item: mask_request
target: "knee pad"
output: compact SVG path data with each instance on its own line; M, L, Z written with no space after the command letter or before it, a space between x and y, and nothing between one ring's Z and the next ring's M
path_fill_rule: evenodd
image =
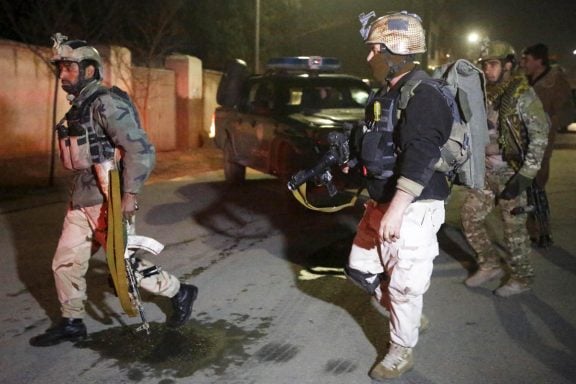
M345 274L349 280L357 286L365 291L370 295L374 295L376 289L381 283L382 279L380 274L374 274L362 272L352 268L347 265L344 269Z

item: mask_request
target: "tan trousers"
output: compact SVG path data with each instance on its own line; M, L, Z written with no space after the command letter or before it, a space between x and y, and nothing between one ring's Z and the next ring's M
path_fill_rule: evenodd
M435 200L413 202L405 211L400 231L400 239L393 243L383 243L379 241L378 230L382 217L388 208L388 204L378 204L370 200L366 205L366 210L357 230L348 262L350 267L362 272L376 275L385 272L388 277L376 290L376 299L390 311L390 339L393 343L406 347L414 347L418 340L418 331L423 305L423 296L429 287L435 257L440 253L436 234L445 220L444 202Z
M52 264L58 298L61 305L62 316L68 318L83 318L85 314L84 303L86 299L86 282L85 277L89 264L90 257L102 246L106 245L106 208L103 204L79 209L69 209L64 220L62 231ZM176 277L164 271L160 271L160 273L140 280L138 286L152 293L163 296L172 297L177 293L180 287L180 282ZM138 269L144 269L154 265L151 262L143 260Z

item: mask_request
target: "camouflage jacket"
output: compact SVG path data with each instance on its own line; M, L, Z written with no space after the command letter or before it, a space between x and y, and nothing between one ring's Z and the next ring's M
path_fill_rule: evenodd
M498 140L503 158L510 167L524 176L534 179L540 167L548 141L548 135L550 124L541 102L533 88L529 86L523 77L516 76L513 80L504 85L504 89L488 89L488 97L491 103L488 108L493 108L498 114L497 120L499 136Z
M137 117L128 103L119 97L105 92L94 100L84 114L90 114L80 118L81 125L85 127L90 123L99 138L107 139L112 147L120 150L122 155L119 166L122 172L122 192L139 193L150 174L155 164L155 148L150 142L144 130L140 127ZM103 203L105 199L94 170L93 166L85 170L75 171L71 194L71 205L73 209ZM100 90L102 86L98 80L88 84L72 102L72 107L79 107L95 92ZM113 160L110 158L104 158L99 161Z

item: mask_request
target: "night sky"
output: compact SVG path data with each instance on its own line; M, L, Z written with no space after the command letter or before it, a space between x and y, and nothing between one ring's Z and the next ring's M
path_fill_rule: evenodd
M576 59L572 53L576 48L576 0L485 0L483 1L458 1L455 9L462 18L462 24L475 28L486 31L492 39L506 40L513 44L518 51L527 46L540 42L549 45L550 53L556 55L565 65L574 64Z
M540 42L549 45L551 55L555 55L563 67L576 72L576 56L571 53L576 47L576 0L457 0L452 7L456 22L453 26L463 41L470 31L474 30L482 32L494 40L506 40L512 44L519 54L524 47ZM314 0L326 5L325 10L334 14L334 19L342 22L336 27L322 29L303 40L296 54L314 55L315 54L339 56L343 63L343 70L364 76L370 76L365 60L367 52L358 32L360 25L356 16L361 12L375 10L378 16L392 10L410 9L411 1L337 0ZM304 2L306 8L312 0Z

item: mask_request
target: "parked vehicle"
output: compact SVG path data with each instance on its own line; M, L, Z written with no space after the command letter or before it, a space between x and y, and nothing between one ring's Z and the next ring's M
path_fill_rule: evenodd
M342 131L363 118L365 105L370 94L370 87L358 77L335 73L339 66L338 59L323 57L291 57L270 60L266 73L259 75L249 75L246 65L242 60L235 60L229 64L218 89L217 100L220 105L215 112L215 144L224 151L224 166L226 181L233 183L244 182L247 167L275 176L284 181L298 171L314 166L328 149L328 133L335 130ZM357 184L360 178L353 173L347 176L338 171L333 173L341 185Z

